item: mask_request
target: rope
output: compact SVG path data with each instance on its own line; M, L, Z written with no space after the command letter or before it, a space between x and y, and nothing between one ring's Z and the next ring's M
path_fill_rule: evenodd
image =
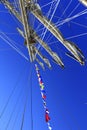
M52 20L58 6L60 2L60 0L58 0L52 14L48 24L49 27L49 24ZM42 32L43 33L42 40L43 40L47 32L47 27L45 30L45 26ZM52 8L52 3L47 16L48 17L50 13ZM38 47L38 51L40 49L41 45L39 45ZM42 34L41 33L41 35L42 35ZM37 54L37 53L36 52L36 54Z
M11 47L16 51L24 58L28 61L30 60L20 51L17 47L12 45L13 44L8 41L0 34L0 37ZM6 36L5 34L4 36Z
M11 12L10 14L12 18L15 22L19 28L22 28L21 24L19 24L19 22L16 18Z
M26 98L24 108L22 119L21 127L20 130L23 130L24 120L26 110L27 102L27 95Z
M23 87L21 88L21 90L18 96L16 102L10 116L10 117L7 124L5 130L7 130L10 124L13 114L15 113L16 107L20 100L20 97L21 97L23 91ZM26 76L25 76L25 79L26 79ZM24 76L24 73L23 76ZM27 72L27 71L26 71ZM26 74L25 74L26 75Z
M75 10L79 7L80 3L77 4L77 5L68 16L69 17L72 15Z
M57 8L60 2L60 0L58 0L56 4L56 6L53 12L49 21L48 25L49 27L49 24L52 20ZM42 38L42 40L43 40L46 34L47 30L47 27Z
M65 12L69 7L71 4L72 0L71 0L69 4L67 6L62 14L59 19L56 23L57 26L59 26L57 24L61 23L60 22L61 17L63 16ZM78 3L75 7L67 17L66 19L68 19L78 7L80 4Z
M14 122L12 128L12 130L16 129L15 128L15 125L17 121L18 117L18 114L20 110L20 106L19 105L18 111L15 117ZM27 81L27 85L28 85L28 84L31 79L30 76L31 78L31 69L32 69L30 65L30 67L29 76L26 77L28 77ZM28 91L29 86L27 86L27 93L29 90ZM24 95L23 98L24 100ZM26 95L26 94L25 93L25 95ZM21 123L21 125L22 125L22 124ZM21 127L22 129L22 126Z
M18 77L18 78L10 94L7 100L7 101L4 106L0 114L0 120L4 114L5 111L13 95L13 94L15 91L17 87L17 83L18 84L20 79L22 78L23 74L23 70L22 70L19 76ZM25 69L24 68L24 70L25 70Z
M29 77L30 81L31 85L30 83L30 87L31 89L30 88L31 96L31 130L33 130L33 119L32 106L32 64L31 67L31 71L29 72L31 72ZM24 107L22 118L22 121L20 130L23 130L24 121L26 109L28 98L28 92L27 94Z
M70 39L79 37L87 35L87 33L82 33L80 34L68 37L65 39Z
M62 17L70 6L72 2L72 0L70 0L70 1L63 12L58 21L59 22Z
M72 20L83 15L87 14L87 9L84 10L71 17L65 19L59 22L61 23L57 24L57 26L63 25L63 24Z
M70 22L74 24L75 24L86 29L87 29L87 26L83 24L72 21Z
M57 0L51 0L53 1L49 2L46 4L40 7L43 8L55 2Z

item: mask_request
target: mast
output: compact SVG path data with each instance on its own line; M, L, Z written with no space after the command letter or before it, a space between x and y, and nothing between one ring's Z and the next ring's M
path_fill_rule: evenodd
M31 53L31 49L29 41L30 35L30 30L28 24L27 13L26 12L24 0L19 0L20 7L21 11L22 20L24 28L25 36L25 37L27 44L28 51L29 53L31 63L33 59L32 58Z

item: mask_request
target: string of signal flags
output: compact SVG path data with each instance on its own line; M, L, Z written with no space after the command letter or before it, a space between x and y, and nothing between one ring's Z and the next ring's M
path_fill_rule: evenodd
M40 88L41 95L43 103L44 110L45 114L45 122L47 123L48 127L49 130L52 130L52 128L50 124L50 119L51 119L49 115L49 111L47 107L46 98L47 98L44 84L42 78L40 74L40 71L36 63L35 66L37 75Z

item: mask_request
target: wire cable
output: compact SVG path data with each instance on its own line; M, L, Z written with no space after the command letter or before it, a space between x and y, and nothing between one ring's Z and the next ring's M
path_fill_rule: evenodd
M10 46L15 50L24 58L28 61L30 60L19 50L14 46L7 40L0 34L0 37Z
M5 111L13 95L13 94L17 88L17 86L23 75L23 70L22 70L18 77L18 78L10 94L2 110L0 114L0 120L4 114ZM25 68L25 66L23 67ZM24 70L25 70L26 69L24 69Z
M31 98L31 130L33 130L33 120L32 107L32 63L31 66L31 71L29 79L30 79L30 87L31 89L30 88ZM26 109L28 98L28 94L27 92L27 96L26 96L24 108L22 117L22 121L20 130L23 130L24 121Z
M22 93L24 90L23 90L24 87L22 87L17 98L17 99L9 118L8 122L7 122L7 125L6 125L5 130L7 130L10 124L12 118L15 111L16 109L17 104L19 103L20 100L20 97L21 97ZM26 79L26 73L25 76L24 76L24 74L23 75L25 78ZM27 70L27 69L26 69ZM27 72L27 71L26 72Z
M27 76L27 90L26 88L27 91L26 92L30 91L29 90L29 82L31 79L31 74L32 68L30 64L29 76ZM16 129L15 128L15 125L17 121L18 117L19 114L18 114L20 110L20 106L19 105L18 111L16 115L13 123L12 130ZM25 96L27 95L26 93ZM24 100L24 95L23 98ZM22 126L21 127L22 129Z

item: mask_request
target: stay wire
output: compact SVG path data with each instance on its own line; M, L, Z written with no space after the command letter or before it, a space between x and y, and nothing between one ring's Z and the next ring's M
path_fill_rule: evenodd
M70 22L74 24L75 24L86 29L87 29L87 26L83 24L72 21Z
M49 10L47 14L47 17L49 17L50 13L52 8L53 2L51 2L51 5ZM42 37L44 36L45 28L44 26L41 34L41 38ZM38 30L39 28L42 24L40 23L37 28ZM37 47L40 48L40 45Z
M18 114L20 109L20 107L19 105L18 112L15 117L14 122L12 128L12 130L16 129L15 128L15 125L18 118ZM32 69L30 64L30 69L28 78L27 79L27 84L29 83L31 75L31 69ZM27 92L28 92L29 87L27 85ZM26 95L26 94L25 93L25 95ZM23 96L23 98L24 98L24 97Z
M13 130L15 129L15 127L19 114L20 110L20 106L19 106L14 120L13 122L12 129ZM23 94L21 101L23 101L24 97L24 96Z
M86 33L83 33L76 35L65 38L68 39L66 40L76 38L80 37L85 36L87 35L87 31Z
M43 40L47 32L47 27L45 30L45 26L44 28L41 35L42 37L42 41ZM52 19L54 14L57 7L58 2L57 1L56 6L53 12L52 13L51 17L49 21L49 23L50 23ZM52 10L53 3L51 3L51 5L46 17L48 18ZM49 26L49 25L48 24L48 26ZM44 35L42 35L42 34L43 34ZM40 48L40 47L39 46L39 48Z
M62 17L63 17L65 13L68 9L70 6L72 2L72 0L70 0L70 1L64 10L62 14L58 20L59 23L60 19L62 19Z
M12 18L15 22L18 27L21 28L22 28L22 26L16 18L12 13L10 13Z
M17 48L15 47L17 46L15 46L11 43L5 38L3 38L5 37L0 34L0 38L1 38L10 46L17 52L25 59L28 61L30 60Z
M49 25L52 20L55 13L60 2L60 0L58 0L56 4L56 6L53 12L52 13L51 17L48 23L48 27ZM44 39L47 32L47 28L45 29L43 29L44 35L43 33L42 40ZM42 47L39 45L38 48L38 50ZM48 11L48 16L50 14ZM50 9L51 11L51 8ZM37 54L37 53L36 52L36 54Z
M52 1L45 4L46 5L41 6L41 9L55 2L56 2L56 0L52 0Z
M49 10L47 14L47 17L49 17L52 7L53 3L57 0L52 0L50 3L51 5ZM38 30L42 24L40 22L36 29L37 32ZM42 30L41 37L43 33L44 34L45 27L43 27L43 32ZM43 8L45 6L43 5L41 8ZM48 4L47 2L46 7Z
M5 130L7 130L9 126L14 113L16 109L16 107L19 101L20 101L20 97L21 97L23 91L23 87L22 87L17 98L16 102L10 115L9 119L5 128ZM23 74L23 76L24 76L24 75Z
M75 7L67 17L66 19L68 19L74 12L79 6L81 4L78 3ZM61 15L59 19L56 23L57 27L60 22L60 20L62 16ZM66 8L63 14L65 13L66 9L69 9L67 8ZM72 0L70 3L71 5ZM70 6L70 5L69 4L69 6Z
M21 79L23 75L23 70L22 70L18 77L18 78L10 94L7 100L7 101L4 106L0 114L0 120L4 114L5 110L6 110L9 103L17 87L17 85ZM25 66L23 67L25 68ZM25 70L26 69L24 69L24 70Z
M27 95L26 98L24 108L23 113L21 126L20 130L23 130L24 120L26 110L27 102Z
M11 39L8 35L6 35L6 33L3 32L0 30L0 32L3 35L3 37L5 37L15 48L20 51L20 49L16 46L17 44L14 40ZM18 44L18 45L20 45Z
M87 9L86 9L82 11L73 16L72 16L61 21L60 22L60 23L55 26L59 26L63 25L63 24L68 22L74 19L83 15L87 14Z
M25 117L26 108L28 100L28 93L27 93L25 101L24 110L23 109L22 121L20 130L23 130L24 121ZM32 62L31 65L31 69L29 79L30 79L30 89L32 87L31 83L32 81ZM33 117L31 112L31 118L32 130L33 130L33 122L32 124L33 120ZM31 99L31 110L32 108L32 97ZM32 92L31 89L30 90L32 96ZM31 111L32 113L32 110Z
M79 2L76 6L71 12L68 16L68 18L73 14L75 10L79 7L80 3Z

